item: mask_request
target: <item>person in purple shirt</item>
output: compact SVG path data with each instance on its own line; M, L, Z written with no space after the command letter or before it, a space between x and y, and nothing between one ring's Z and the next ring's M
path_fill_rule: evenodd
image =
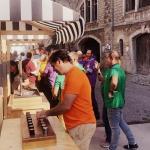
M48 64L47 64L45 69L44 74L48 76L48 80L50 84L52 87L53 89L55 81L57 74L55 70L54 72L54 69L52 65L48 62Z
M97 62L95 56L93 56L93 54L92 50L87 50L86 55L86 57L81 64L82 64L85 70L87 76L90 82L92 90L91 97L92 95L92 100L93 108L95 115L96 119L98 120L100 119L98 107L97 102L95 96L95 87L97 76Z
M55 81L57 74L53 67L50 63L51 62L48 62L45 69L44 73L42 75L42 91L50 103L50 106L51 108L56 106L56 104L54 100L53 99L53 94L52 94L54 86Z

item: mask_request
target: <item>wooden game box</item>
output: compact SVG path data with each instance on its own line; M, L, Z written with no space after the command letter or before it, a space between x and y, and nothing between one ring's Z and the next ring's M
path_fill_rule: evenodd
M31 135L31 133L29 129L29 123L26 115L22 115L21 118L21 128L22 140L23 150L29 150L35 148L41 147L41 146L45 147L49 147L50 144L52 144L56 143L56 135L53 130L47 118L44 118L44 123L46 124L47 130L46 134L43 132L42 127L40 123L39 119L36 118L36 115L29 115L31 116L30 121L32 117L32 121L34 128L34 135Z

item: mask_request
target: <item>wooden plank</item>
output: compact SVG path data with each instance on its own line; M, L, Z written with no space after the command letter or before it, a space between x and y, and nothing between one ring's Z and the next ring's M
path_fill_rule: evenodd
M1 145L0 148L2 150L10 150L8 149L15 150L22 150L22 142L20 128L20 119L18 118L16 119L7 119L3 121L2 129L1 133L0 144Z
M7 117L7 107L8 97L8 93L7 78L7 62L8 64L7 55L7 49L6 40L1 40L1 44L2 56L2 82L3 90L4 104L4 117Z
M0 132L1 130L3 119L3 95L0 95Z
M3 35L50 35L50 36L54 35L54 33L50 31L0 31L0 34Z

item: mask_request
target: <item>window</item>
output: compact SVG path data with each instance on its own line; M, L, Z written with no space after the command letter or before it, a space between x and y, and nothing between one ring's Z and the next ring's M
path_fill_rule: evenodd
M94 21L97 20L97 10L98 12L97 7L97 0L85 0L85 6L84 3L81 5L80 9L80 13L83 18L85 18L86 22Z
M13 22L13 30L19 30L19 22Z
M26 30L32 30L32 25L28 24L26 24Z
M86 22L90 22L90 11L91 13L90 8L90 0L86 0Z
M6 30L6 22L1 22L1 30Z
M84 18L84 3L83 3L80 8L80 13L83 18Z
M139 8L148 6L149 4L150 6L150 0L139 0Z
M133 10L135 10L135 0L126 0L126 12Z
M92 21L98 20L97 19L97 0L92 0Z
M123 56L123 50L124 48L123 39L120 39L119 42L119 47L121 56Z

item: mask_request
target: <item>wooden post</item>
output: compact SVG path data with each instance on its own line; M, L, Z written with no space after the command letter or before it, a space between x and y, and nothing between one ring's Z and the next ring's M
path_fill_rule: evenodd
M0 132L1 130L3 119L3 109L4 111L3 106L3 88L2 75L2 54L1 45L1 41L0 44ZM0 38L1 40L1 35Z
M8 98L10 94L10 87L9 74L10 70L9 67L10 69L9 62L10 62L9 57L10 59L9 50L8 52L7 47L6 40L1 40L1 45L2 57L1 61L2 59L2 75L1 73L2 77L2 80L3 94L4 101L3 102L4 108L3 106L4 110L4 118L8 117L7 116L7 108Z

